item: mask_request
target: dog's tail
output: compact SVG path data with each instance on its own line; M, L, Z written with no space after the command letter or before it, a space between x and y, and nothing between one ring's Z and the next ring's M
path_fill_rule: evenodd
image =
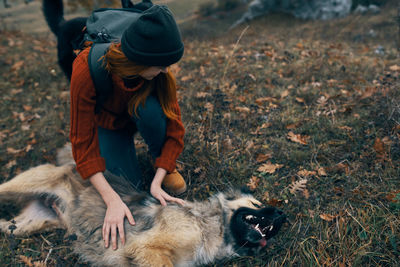
M47 23L53 33L57 36L58 36L60 24L65 21L64 20L64 11L63 0L43 0L43 4L42 9Z

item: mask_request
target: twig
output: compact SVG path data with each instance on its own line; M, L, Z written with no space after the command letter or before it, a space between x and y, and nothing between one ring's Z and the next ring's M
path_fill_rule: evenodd
M52 247L54 245L42 235L40 235L41 237L47 244L48 245Z
M47 265L47 262L49 257L52 252L53 248L50 248L50 249L45 259L44 264Z
M233 56L240 41L244 34L247 30L249 27L249 25L244 28L246 29L243 29L235 44L230 56L229 57L224 68L223 77L222 76L222 81L225 81L225 77L227 70L227 69L230 64L231 59Z
M397 54L400 54L400 2L398 5L397 24L398 22L398 42L397 49L399 53Z

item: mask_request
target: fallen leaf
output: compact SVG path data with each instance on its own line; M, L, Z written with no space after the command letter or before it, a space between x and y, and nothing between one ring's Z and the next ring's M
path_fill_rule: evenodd
M196 94L196 98L204 98L211 95L209 94L211 93L205 92L199 92Z
M260 166L257 170L257 171L262 172L270 173L271 174L275 173L276 170L281 168L285 165L281 164L273 164L269 162L266 163Z
M297 123L293 123L286 126L286 129L291 130L289 129L294 129L298 128L301 124L301 122L295 122Z
M275 198L270 199L267 203L268 205L276 207L279 206L281 206L283 201Z
M345 172L346 175L349 175L350 173L350 168L348 164L344 163L338 163L336 166L337 169Z
M231 150L233 149L232 140L228 135L223 141L222 143L224 148L227 150Z
M296 44L296 47L300 49L303 49L304 47L304 45L303 44L299 42L299 43Z
M364 92L362 93L361 98L362 99L368 98L372 96L377 92L377 88L375 87L366 87Z
M348 126L340 126L337 128L347 131L351 131L354 129Z
M231 114L229 113L224 113L223 116L224 119L230 120L231 118Z
M254 190L258 187L260 180L261 179L255 176L252 176L247 184L246 185L250 188L248 189Z
M269 128L272 124L270 123L263 123L260 128L261 129Z
M193 78L189 75L187 76L185 76L181 78L181 81L184 82L189 80Z
M310 137L305 135L303 136L299 134L295 134L291 131L290 131L287 136L288 139L294 142L299 143L305 145L307 144L307 141L309 138Z
M13 89L9 92L13 95L15 95L20 93L23 92L23 89Z
M384 145L387 146L391 146L392 144L392 139L391 141L390 137L386 136L383 138L381 139L383 140L381 140Z
M33 148L31 144L29 144L25 147L24 151L25 149L25 152L29 152L29 151L33 150Z
M208 102L203 106L207 109L208 112L213 112L214 108L214 105L212 103Z
M32 108L32 106L27 105L23 105L23 109L26 111L30 111Z
M70 96L70 92L68 91L62 91L59 96L61 98L59 99L68 100Z
M13 111L13 117L16 118L20 118L18 119L23 122L27 119L26 118L23 112L20 113Z
M292 182L289 186L289 191L290 193L295 195L298 192L302 192L306 189L306 185L308 181L307 179L300 179L300 180Z
M7 147L7 152L10 154L17 154L21 152L22 151L24 150L22 149L16 149L9 147L8 149Z
M256 77L252 74L248 74L249 77L254 81L256 81Z
M173 65L169 67L169 68L174 75L174 76L178 76L177 75L181 70L181 69L178 64L173 64Z
M184 170L184 165L180 163L176 163L176 169L181 172Z
M282 97L280 98L284 98L288 96L289 94L289 90L286 90L282 92L280 96Z
M34 267L47 267L47 263L46 265L44 261L35 261L34 263L33 261Z
M8 170L9 169L16 165L17 165L17 164L16 160L12 160L8 162L5 166Z
M258 154L256 160L259 163L264 162L271 158L272 158L272 154L270 153L268 154Z
M202 168L200 167L196 167L198 168L194 169L194 173L198 174L199 173L201 172Z
M314 176L317 174L316 171L312 171L304 170L304 169L297 172L298 175L303 177Z
M377 155L377 157L381 158L384 157L385 153L385 151L384 144L380 138L376 138L374 143L373 147Z
M4 140L10 132L10 130L6 129L7 130L0 131L0 142L1 144L3 139Z
M30 257L28 257L24 255L19 255L20 260L26 265L30 267L34 267L34 266L32 262L32 258Z
M253 146L255 146L253 141L250 140L246 142L246 149L245 147L246 151L251 152L249 151L255 147Z
M391 192L384 197L388 200L388 201L396 203L397 202L399 201L396 198L396 197L400 192L400 190L396 190L396 191Z
M245 103L247 99L245 96L238 96L237 98L240 102Z
M259 98L255 100L255 103L259 104L257 105L262 105L266 102L275 102L278 100L272 97L261 97L263 98Z
M262 198L263 201L268 202L270 198L269 192L267 191L265 191Z
M243 113L249 113L250 111L251 110L247 107L236 107L235 110Z
M22 61L19 61L13 64L13 66L11 68L12 71L14 71L18 70L23 66L25 62L21 60Z
M392 71L400 71L400 66L396 65L393 65L388 68Z
M307 199L309 199L310 195L308 189L304 189L303 193L302 191L304 197Z
M203 78L206 74L204 66L200 66L200 74Z
M320 167L317 171L319 176L326 176L327 174L324 168L322 167Z
M337 214L336 216L328 214L320 214L320 218L324 220L329 222L335 219L336 217L337 219Z
M22 132L23 131L27 131L30 130L30 125L28 124L22 124L21 127Z
M297 97L295 98L297 102L301 103L305 103L305 100L303 98Z

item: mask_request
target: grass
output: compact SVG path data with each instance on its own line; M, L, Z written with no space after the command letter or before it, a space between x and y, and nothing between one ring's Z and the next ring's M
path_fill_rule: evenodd
M227 32L231 19L219 20L212 18L183 22L182 30L185 41L185 56L174 69L179 85L180 104L186 129L185 149L179 160L180 171L188 181L189 190L184 197L201 199L230 186L241 186L248 183L254 187L257 196L267 204L277 206L288 214L289 221L279 235L258 255L218 263L210 266L397 266L400 262L400 172L400 112L398 30L396 23L396 1L389 1L379 15L352 16L343 19L323 22L302 21L283 15L271 15ZM25 169L46 162L54 162L55 150L68 140L69 122L68 85L56 63L56 43L46 36L33 36L16 32L2 31L0 36L0 89L2 95L0 125L0 160L2 181L8 180ZM45 262L50 265L85 266L70 251L71 242L61 230L22 238L12 238L0 235L0 256L5 266L23 265L22 255L35 262ZM268 163L283 165L272 173L261 169ZM384 55L375 52L379 45L384 49ZM305 186L299 187L299 180L307 180ZM298 139L289 139L290 131Z

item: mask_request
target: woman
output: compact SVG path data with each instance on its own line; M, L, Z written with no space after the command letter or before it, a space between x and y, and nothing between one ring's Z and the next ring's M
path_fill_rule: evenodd
M155 162L156 172L151 184L150 193L165 206L167 201L183 204L183 200L172 197L162 189L161 185L172 193L178 194L186 191L186 184L182 177L175 169L177 158L183 149L183 141L184 129L177 100L175 80L168 67L182 58L184 48L175 20L167 7L155 5L144 12L124 33L120 43L112 44L104 57L105 68L111 73L113 82L113 91L103 105L100 113L95 114L96 94L88 65L89 48L83 50L74 61L71 83L71 123L70 138L77 169L83 179L88 179L100 194L107 206L103 227L103 238L108 248L110 235L113 249L117 249L117 231L123 245L125 241L123 224L125 216L133 226L134 220L130 211L102 174L106 169L117 175L125 177L137 188L141 187L142 180L133 142L133 134L138 130L144 139Z

